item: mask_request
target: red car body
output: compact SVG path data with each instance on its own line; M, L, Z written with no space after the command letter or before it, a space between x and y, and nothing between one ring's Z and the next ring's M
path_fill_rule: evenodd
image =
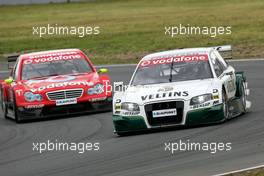
M81 51L77 49L65 49L63 50L57 50L33 53L20 55L16 60L14 67L11 71L9 79L0 82L1 87L1 104L5 117L9 117L13 118L18 122L23 120L32 119L69 114L74 114L83 112L87 112L111 110L112 95L110 77L102 72L106 72L106 69L101 69L97 72L95 68L87 56Z

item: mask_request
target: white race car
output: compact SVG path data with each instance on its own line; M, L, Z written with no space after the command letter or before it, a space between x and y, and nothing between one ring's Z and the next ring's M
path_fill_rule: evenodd
M113 99L113 120L115 132L120 135L128 132L139 131L149 129L185 125L195 125L221 122L239 115L245 113L250 106L250 102L246 100L249 93L245 76L242 72L235 72L234 68L224 61L223 53L231 52L231 46L219 46L221 47L202 48L180 49L156 53L145 56L138 64L127 88L115 92ZM116 89L122 85L118 85Z

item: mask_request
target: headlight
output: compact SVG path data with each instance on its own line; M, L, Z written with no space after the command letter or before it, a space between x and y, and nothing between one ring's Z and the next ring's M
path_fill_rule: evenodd
M190 102L190 105L195 105L199 104L212 100L212 94L203 94L205 95L200 95L192 98Z
M96 94L100 94L104 92L104 86L101 84L96 84L95 86L88 89L87 94L90 95Z
M132 111L133 111L136 112L134 111L139 112L140 111L139 106L139 105L135 103L125 102L121 104L121 110Z
M35 94L31 92L25 92L24 95L25 100L29 102L38 101L42 101L42 99L43 99L41 94Z
M40 94L35 94L35 100L40 101L42 101L42 95Z

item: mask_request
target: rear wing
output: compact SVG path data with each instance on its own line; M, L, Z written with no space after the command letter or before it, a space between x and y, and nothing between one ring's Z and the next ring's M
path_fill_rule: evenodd
M219 53L223 58L224 59L232 59L232 46L230 45L225 45L221 46L218 46L210 47L218 51Z
M8 65L8 69L13 69L15 64L17 60L20 55L16 54L18 55L13 55L7 56Z

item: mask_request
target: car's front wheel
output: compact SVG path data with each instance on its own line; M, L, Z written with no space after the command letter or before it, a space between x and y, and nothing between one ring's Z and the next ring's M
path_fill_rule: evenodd
M228 104L227 97L225 90L223 88L222 93L223 110L224 120L227 120L229 117L229 108Z
M16 99L14 95L13 102L13 110L14 118L16 122L16 123L20 123L22 121L20 117L19 118L19 113L17 112Z
M240 100L242 107L242 113L245 113L246 111L246 95L245 88L245 84L244 81L241 85L241 95Z

